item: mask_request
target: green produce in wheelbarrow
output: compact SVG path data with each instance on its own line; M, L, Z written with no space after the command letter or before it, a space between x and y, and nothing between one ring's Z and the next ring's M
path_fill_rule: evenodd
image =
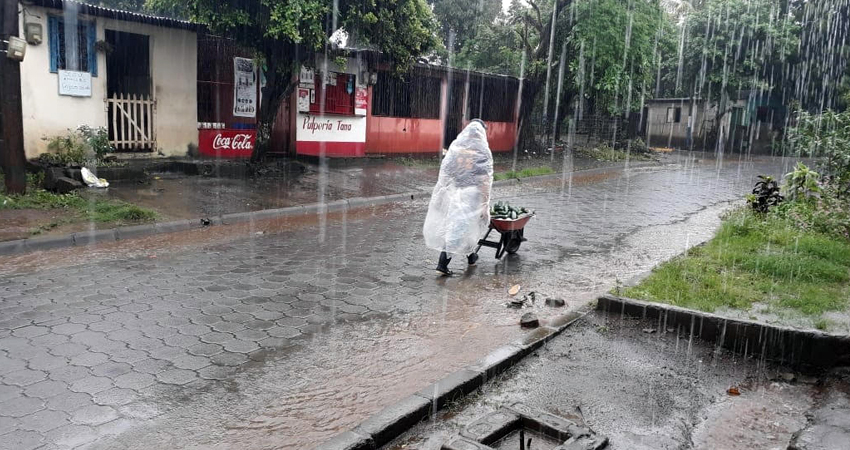
M437 270L442 275L451 275L448 265L454 255L471 255L477 247L479 239L488 231L490 220L489 204L493 175L493 160L486 135L486 126L481 120L473 119L451 144L447 153L442 162L438 181L434 188L423 228L423 235L427 246L441 252Z

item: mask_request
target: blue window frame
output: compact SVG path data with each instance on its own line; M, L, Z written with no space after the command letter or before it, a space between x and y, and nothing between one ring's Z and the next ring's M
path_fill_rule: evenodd
M96 35L95 22L77 20L77 28L75 33L66 33L64 18L55 16L48 16L48 41L50 60L50 72L54 73L60 70L73 70L90 72L93 77L97 77L97 58L95 49Z

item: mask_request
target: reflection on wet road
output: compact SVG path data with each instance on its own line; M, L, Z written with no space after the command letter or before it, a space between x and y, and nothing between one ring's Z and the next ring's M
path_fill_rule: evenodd
M420 202L330 215L322 220L303 218L194 231L83 250L73 249L0 260L0 309L4 313L0 322L0 413L3 417L0 446L64 448L93 443L95 448L213 448L305 448L353 425L395 399L416 390L522 333L517 325L519 312L505 308L507 286L517 284L545 295L564 297L573 309L602 291L709 237L728 201L740 199L759 172L781 173L792 161L727 162L722 165L685 160L665 169L642 169L593 179L579 178L500 189L495 196L538 211L525 233L529 239L516 255L496 262L486 248L477 267L451 279L436 279L432 271L437 258L421 243L421 226L427 204ZM52 429L32 429L31 422L42 423L49 415ZM533 307L544 319L554 312L537 303Z

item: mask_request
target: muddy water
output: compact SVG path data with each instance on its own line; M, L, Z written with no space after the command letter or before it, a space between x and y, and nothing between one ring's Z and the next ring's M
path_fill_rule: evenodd
M817 389L812 384L775 382L772 375L783 368L715 350L711 343L696 341L687 350L677 345L677 341L688 338L677 333L645 334L641 329L652 325L627 318L593 313L537 352L447 413L441 413L435 420L420 425L388 447L393 450L408 448L435 450L473 420L502 406L518 402L582 423L610 439L609 448L616 450L731 449L785 449L796 431L803 429ZM726 392L730 386L739 387L740 396L732 396Z

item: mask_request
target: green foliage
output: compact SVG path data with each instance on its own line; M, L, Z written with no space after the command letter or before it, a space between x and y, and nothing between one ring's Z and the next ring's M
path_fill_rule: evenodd
M145 222L153 221L157 218L157 214L153 211L130 204L122 202L115 202L97 201L91 210L86 211L92 221L106 223L122 223Z
M821 195L816 198L805 201L785 202L771 213L790 223L795 227L802 230L814 232L838 238L850 239L850 199L843 195L839 195L837 189L829 184L822 189Z
M49 165L64 165L68 164L79 165L84 164L89 154L89 149L81 137L77 134L73 133L67 135L54 137L48 140L47 153L39 154L39 161Z
M757 213L767 213L771 208L780 204L785 199L780 193L780 188L776 180L769 176L760 175L758 178L759 180L755 185L751 195L747 196L747 200L753 211Z
M94 152L97 159L101 160L107 156L107 154L112 152L113 150L110 144L107 130L102 127L93 128L85 125L78 127L77 131L82 137L87 144Z
M474 39L464 41L461 48L454 61L454 65L458 67L469 68L519 77L522 61L522 44L519 36L504 14L500 14L494 21L479 24Z
M21 195L8 195L0 194L0 209L79 209L84 207L87 202L75 192L67 194L57 194L32 186L28 186L27 194Z
M443 44L451 51L456 53L469 44L475 45L475 41L481 36L478 34L479 28L488 28L501 15L502 5L501 0L430 0L433 7L433 12L440 27ZM453 47L449 49L450 36L453 36Z
M615 114L637 110L641 107L641 99L654 84L657 65L661 58L674 59L673 27L666 18L657 1L583 0L575 2L575 21L568 38L571 58L569 66L574 91L579 92L584 84L584 96L593 102L597 111ZM569 27L567 20L562 20L559 26Z
M804 111L800 111L797 116L796 125L788 129L788 142L794 152L799 155L818 157L824 158L823 169L825 175L832 180L846 193L850 188L850 111L838 112L828 110L820 114L810 114Z
M623 295L708 311L724 308L749 310L754 304L765 304L777 310L790 310L816 321L823 312L847 309L850 289L850 241L843 237L825 234L809 229L801 229L780 214L757 215L745 210L739 210L726 218L716 236L704 246L697 247L655 269L649 277L637 286L626 289ZM788 204L808 204L804 202L788 202Z
M799 199L808 199L816 197L821 191L819 184L820 175L801 162L798 162L794 170L785 176L785 184L784 188L786 192L786 196L790 199L794 200Z
M602 144L595 147L590 147L576 148L575 155L579 157L608 162L616 162L630 160L649 160L653 158L647 152L637 151L629 152L611 147L607 144Z
M518 179L546 175L554 173L554 170L548 166L540 166L542 167L528 168L518 171L508 171L494 174L494 180L496 181L512 179Z
M68 164L75 165L82 165L99 162L112 151L107 132L105 128L94 128L83 125L65 135L52 137L48 141L47 153L39 155L39 159L43 164L63 166Z
M684 39L680 40L682 51L681 58L670 58L666 60L666 72L667 94L674 96L694 96L721 102L720 115L728 109L728 99L734 99L740 90L759 89L767 90L783 82L781 67L795 57L798 48L800 28L796 21L788 17L781 17L775 0L706 0L701 6L686 16L678 33L684 33Z
M41 226L34 230L34 234L38 234L56 227L62 224L82 221L117 224L147 222L155 220L158 216L156 212L117 200L105 200L101 199L89 200L85 198L77 191L66 194L58 194L41 189L44 176L43 171L36 174L28 174L27 191L25 195L6 195L0 182L0 210L41 209L53 209L66 210L68 214L57 220ZM2 172L0 172L0 181L2 181Z

